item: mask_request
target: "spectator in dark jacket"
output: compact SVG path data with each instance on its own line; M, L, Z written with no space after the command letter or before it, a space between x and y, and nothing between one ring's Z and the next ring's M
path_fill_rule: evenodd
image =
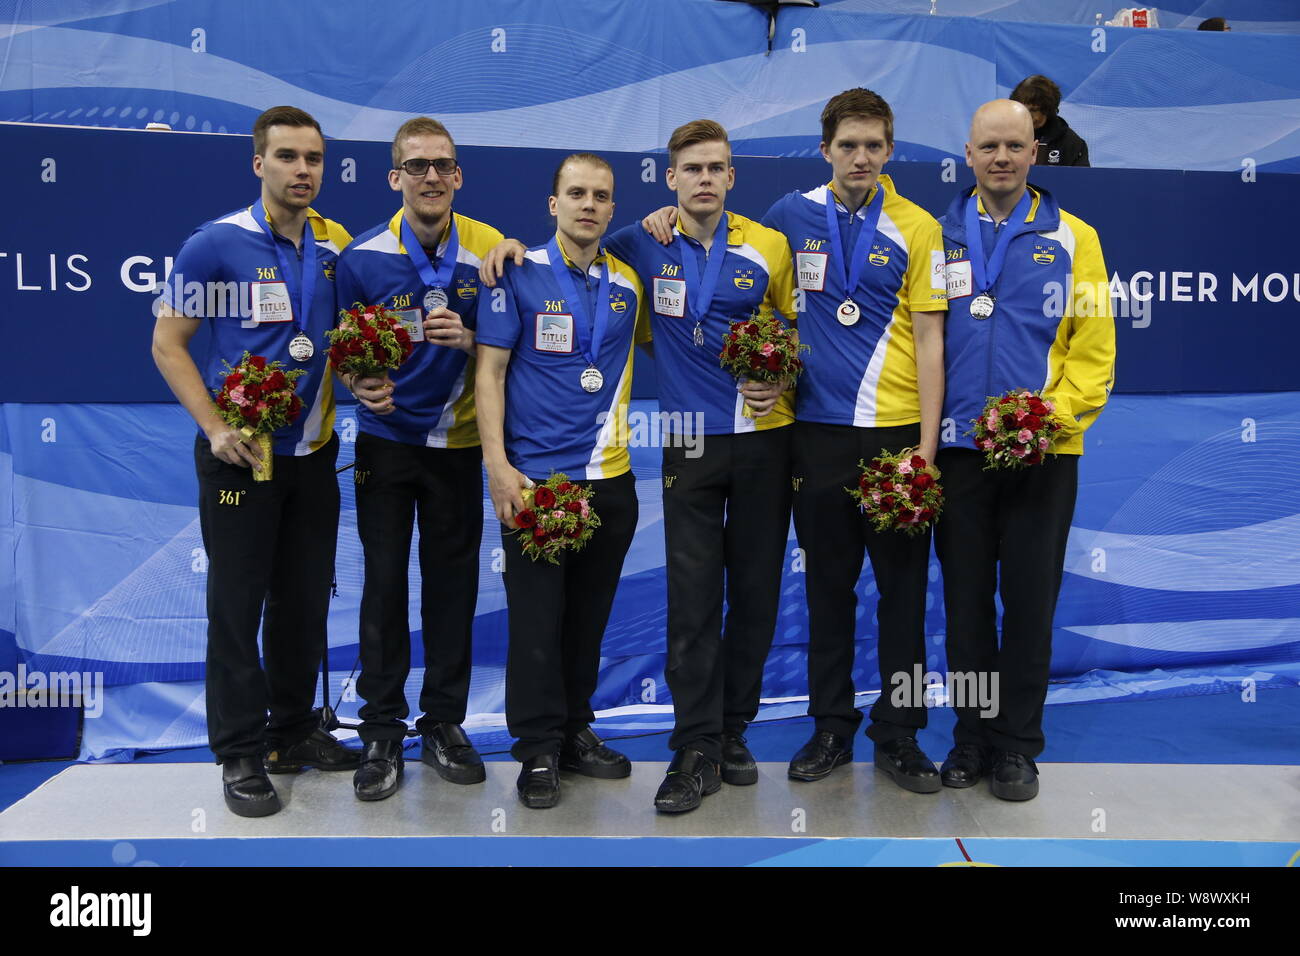
M1020 82L1009 98L1023 104L1029 111L1032 118L1038 143L1037 165L1089 166L1087 143L1058 115L1061 94L1059 87L1050 79L1041 75L1032 75Z

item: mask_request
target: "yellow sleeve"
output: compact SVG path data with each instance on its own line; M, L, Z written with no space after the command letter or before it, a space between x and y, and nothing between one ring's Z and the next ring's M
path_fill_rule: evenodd
M644 344L652 341L652 332L649 317L649 309L644 286L637 277L637 314L634 335L634 344Z
M783 233L768 228L766 237L771 241L765 242L761 251L769 266L768 282L764 297L763 306L780 313L790 326L797 325L796 294L792 258L788 241Z
M473 254L481 259L498 243L504 238L500 231L489 225L456 213L457 227L463 247Z
M930 312L947 311L947 289L945 275L945 259L941 227L935 219L927 213L922 212L919 222L908 237L908 268L904 281L907 297L907 309L912 312Z
M1065 426L1054 443L1058 450L1082 452L1081 435L1092 423L1108 399L1114 380L1115 332L1107 271L1096 230L1064 212L1062 218L1075 234L1072 298L1049 354L1050 383L1045 392L1057 405L1057 414Z

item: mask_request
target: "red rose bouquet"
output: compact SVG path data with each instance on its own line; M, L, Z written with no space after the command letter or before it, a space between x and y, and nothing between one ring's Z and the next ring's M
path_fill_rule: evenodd
M389 369L396 369L410 356L413 346L410 336L398 314L381 306L362 306L358 304L350 310L340 310L339 326L327 333L330 342L329 357L330 364L340 376L348 374L364 377L378 376Z
M590 504L593 494L589 488L570 482L564 473L553 473L545 483L522 491L525 508L515 516L516 532L525 555L535 560L542 558L553 564L559 564L558 555L563 549L582 550L601 522Z
M221 386L213 391L219 416L226 424L238 430L247 438L255 438L261 452L262 470L253 469L255 481L271 480L273 460L271 436L274 431L295 421L302 411L302 400L295 392L297 379L306 373L303 369L286 370L280 361L267 362L265 358L245 351L239 364L233 368L223 360L227 374Z
M770 383L793 381L801 373L803 366L799 353L809 347L798 342L796 331L788 327L770 310L764 310L749 318L733 322L724 338L724 346L720 354L721 366L739 379ZM742 413L751 418L749 407L745 407Z
M900 530L910 535L920 534L932 527L942 509L943 499L938 470L908 448L896 454L883 451L869 462L859 462L862 469L857 488L845 489L856 501L876 531Z
M1049 400L1043 399L1040 393L1022 389L1010 391L999 397L990 397L980 418L973 421L973 433L975 446L985 452L986 469L1006 468L1017 469L1039 464L1043 461L1054 435L1062 426L1053 416L1056 406Z

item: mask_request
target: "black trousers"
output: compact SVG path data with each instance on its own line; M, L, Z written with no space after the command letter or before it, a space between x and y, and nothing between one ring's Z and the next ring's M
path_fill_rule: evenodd
M985 745L1034 757L1043 751L1042 717L1050 669L1053 618L1062 577L1066 546L1077 494L1078 455L1048 456L1043 464L1018 471L983 471L984 455L976 450L946 449L937 455L946 499L936 530L936 547L943 571L947 626L947 654L949 671L980 675L998 675L998 693L987 717L975 706L956 707L955 742ZM999 646L994 591L1000 591L1004 612Z
M218 760L259 755L265 748L289 746L309 736L318 723L313 711L315 688L326 645L329 601L334 569L340 499L334 468L338 452L338 436L318 451L305 456L274 456L272 481L255 483L251 469L228 464L212 455L209 442L200 435L195 444L201 530L208 561L207 590L208 629L206 692L209 744ZM258 651L259 622L262 630L263 670Z
M894 453L919 442L920 424L875 429L797 421L793 427L794 523L806 563L806 587L809 628L809 714L815 718L816 729L852 738L863 717L854 706L853 660L858 622L856 589L865 554L869 556L877 587L878 657L882 693L870 712L872 723L866 734L878 744L911 735L927 724L925 706L897 706L891 698L893 674L912 674L914 665L925 663L924 620L930 540L929 533L912 537L897 531L876 533L846 490L855 486L860 475L859 460L872 458L884 449Z
M791 426L758 432L703 436L698 457L688 457L686 447L663 448L663 507L666 549L668 605L666 678L674 704L675 726L668 748L691 747L720 762L722 731L742 733L758 711L764 665L773 639L791 508L790 460ZM722 614L724 593L727 606L725 627Z
M517 740L511 752L518 761L558 750L563 740L582 730L595 718L589 702L597 683L601 644L626 555L635 531L638 515L634 476L630 471L615 478L576 482L593 489L592 506L602 522L582 551L561 553L558 565L524 556L515 535L503 531L509 638L505 704L508 730Z
M409 708L404 685L412 667L408 607L408 573L413 525L418 522L422 634L425 663L417 730L424 735L438 722L462 723L466 714L472 660L472 629L477 597L483 514L483 486L480 448L450 449L410 445L362 432L357 437L355 475L358 532L363 545L365 573L360 615L360 672L357 688L365 703L359 712L363 722L358 733L364 742L404 739Z

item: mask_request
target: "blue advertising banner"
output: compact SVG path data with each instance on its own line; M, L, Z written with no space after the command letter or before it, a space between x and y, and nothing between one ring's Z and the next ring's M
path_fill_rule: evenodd
M0 177L12 185L9 211L0 227L0 333L5 341L32 342L35 328L58 328L55 360L15 362L0 384L0 402L134 402L171 400L149 354L154 292L184 240L199 224L256 201L260 184L251 172L251 142L247 137L4 125ZM1245 171L1233 173L1044 168L1030 178L1099 231L1109 271L1118 332L1117 392L1233 392L1300 388L1300 377L1289 351L1276 345L1291 340L1300 303L1300 273L1286 237L1281 211L1300 208L1300 177ZM534 245L554 232L546 204L554 169L567 151L466 147L458 151L466 179L455 208ZM379 143L330 141L318 210L357 234L392 216L401 198L388 187L389 147ZM830 177L823 159L737 157L737 182L728 206L757 220L782 193L818 186ZM664 183L664 154L607 154L616 173L616 228L676 200ZM887 169L903 194L941 216L958 190L973 182L964 164L947 159L939 163L892 162ZM652 365L639 366L638 397L653 397Z

